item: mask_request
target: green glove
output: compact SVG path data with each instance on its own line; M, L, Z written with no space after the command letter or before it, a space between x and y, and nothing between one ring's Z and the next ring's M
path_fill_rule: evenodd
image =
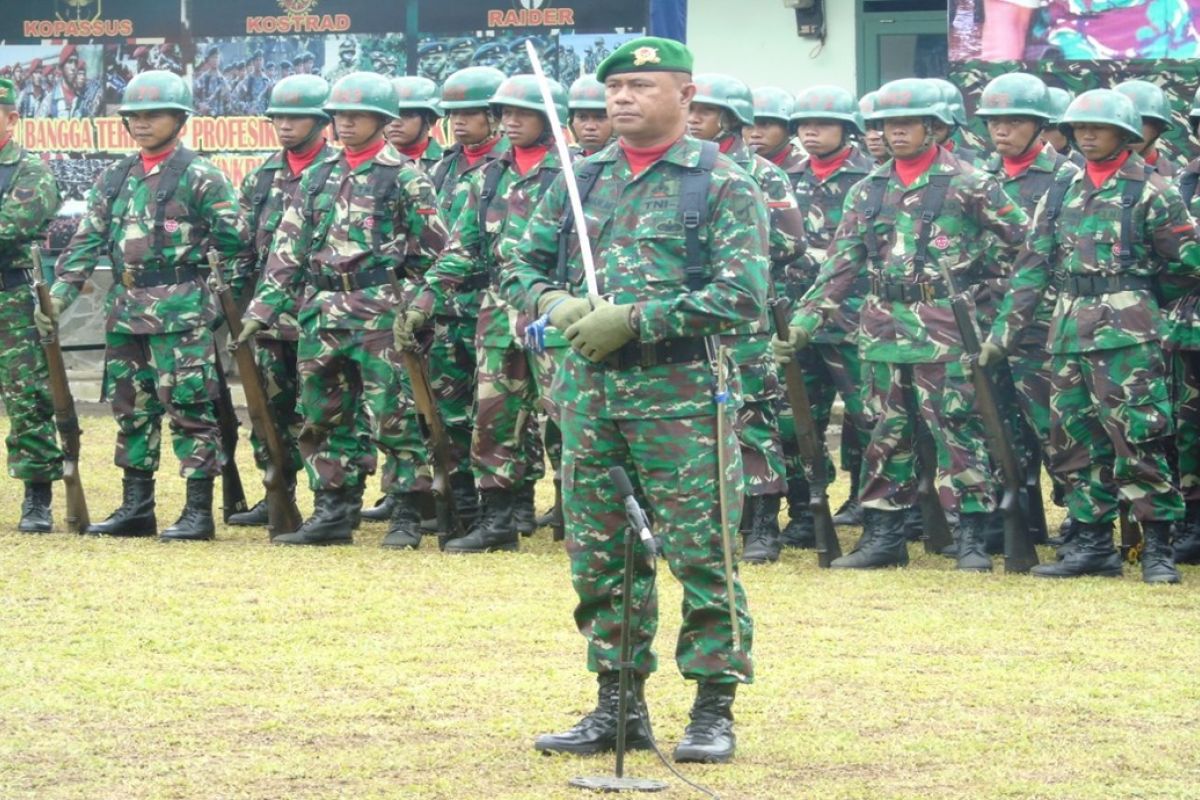
M797 351L805 348L810 343L809 335L804 329L792 326L789 330L789 338L784 340L774 336L771 340L771 347L775 362L780 365L785 365L791 362Z
M1005 350L1001 346L989 341L982 344L978 357L978 364L982 367L986 367L990 364L998 364L1006 358Z
M595 308L565 330L564 335L575 350L593 362L599 362L628 342L637 337L631 323L633 304L615 305L601 298L596 300Z
M237 339L228 343L227 348L229 352L234 352L241 345L249 341L258 333L269 328L266 324L257 320L243 320L242 325L242 330Z
M394 344L397 349L413 349L416 345L416 331L425 325L429 316L424 312L415 308L409 308L402 313L398 313L393 326Z
M568 292L560 290L552 290L545 293L539 298L538 307L539 315L545 314L549 311L549 323L559 331L563 331L581 319L592 310L592 302L586 298L575 297Z
M34 313L34 324L40 335L46 337L52 335L63 310L66 305L65 301L56 297L51 297L49 314L43 312L39 305L35 306Z

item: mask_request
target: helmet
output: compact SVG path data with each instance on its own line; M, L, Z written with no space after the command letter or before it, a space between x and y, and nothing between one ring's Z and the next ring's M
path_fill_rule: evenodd
M878 95L878 91L872 91L862 96L857 103L864 122L864 124L868 126L875 122L874 115L876 108L876 103Z
M802 90L796 97L795 110L790 119L794 123L807 119L824 119L840 121L851 125L861 133L865 133L865 126L863 116L852 94L843 88L829 85L821 85Z
M748 86L737 78L721 74L709 73L694 76L693 81L698 88L692 102L715 106L729 111L744 125L754 125L754 101L752 93Z
M139 74L133 78L125 88L118 114L124 115L143 111L164 110L176 110L190 114L195 112L192 106L192 91L182 77L165 70L151 70Z
M505 106L529 109L546 114L537 78L532 75L522 74L506 78L497 89L491 100L490 107L497 117ZM567 92L556 80L548 79L557 117L560 122L567 118Z
M340 111L365 111L379 114L389 119L397 119L398 100L395 89L390 81L385 77L376 73L366 72L353 72L341 78L334 83L324 109L328 114Z
M926 79L932 84L937 87L949 109L952 120L951 125L964 126L968 124L962 92L956 85L947 80L939 78Z
M1052 114L1049 120L1051 124L1057 125L1060 121L1063 114L1075 96L1073 92L1056 87L1048 88L1050 107Z
M1172 126L1172 117L1170 104L1166 94L1160 87L1147 81L1139 80L1127 80L1115 86L1115 90L1130 99L1143 119L1148 118L1161 121L1167 129Z
M399 110L425 110L431 112L437 117L441 117L442 113L438 101L438 89L435 82L427 78L416 76L395 77L391 81L397 93Z
M307 61L312 62L316 60L313 54L307 51L300 51L293 59L295 63L299 63Z
M573 110L606 110L605 91L605 86L592 75L583 75L571 84L568 94L568 109Z
M327 80L315 75L291 75L277 82L272 89L268 107L265 112L266 117L283 116L312 116L328 121L329 117L323 109L331 91Z
M988 83L981 95L976 115L980 117L1005 116L1026 116L1048 121L1055 116L1051 103L1049 91L1042 80L1031 74L1017 72L999 76Z
M487 109L492 97L506 77L504 73L494 67L480 67L476 66L463 69L451 74L445 81L442 88L441 107L447 111L458 109Z
M948 125L955 124L952 114L944 99L940 89L929 81L915 78L907 78L892 81L881 87L876 94L874 113L870 116L872 121L909 117L932 117Z
M352 53L357 52L357 44L352 38L345 38L339 45L339 52L342 53L348 52Z
M755 120L764 119L774 119L787 124L794 109L795 100L790 93L783 89L776 87L761 87L753 90L752 95Z
M1143 141L1140 114L1129 98L1117 91L1108 89L1095 89L1083 93L1072 102L1064 114L1058 127L1070 136L1070 127L1077 123L1089 123L1110 125L1125 131L1132 137L1130 141L1135 143Z

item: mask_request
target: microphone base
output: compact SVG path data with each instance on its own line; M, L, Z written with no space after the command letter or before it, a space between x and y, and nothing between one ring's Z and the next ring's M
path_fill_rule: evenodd
M669 785L661 781L627 777L599 776L597 777L579 777L571 779L568 783L573 787L592 791L611 792L644 792L648 793L665 791Z

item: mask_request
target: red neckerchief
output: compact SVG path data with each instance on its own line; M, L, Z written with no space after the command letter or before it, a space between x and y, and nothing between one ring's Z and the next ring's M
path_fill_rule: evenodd
M775 154L764 156L770 161L776 165L782 167L784 163L791 154L791 147L785 143Z
M821 157L814 154L810 155L809 165L811 170L818 180L823 181L839 169L850 157L852 149L848 146L831 157Z
M633 147L621 139L619 145L625 155L630 167L632 174L636 177L652 164L660 159L678 140L673 141L667 144L658 147L646 148Z
M1160 157L1160 151L1156 148L1148 155L1143 156L1146 163L1152 167L1157 165Z
M372 159L382 151L387 144L386 139L380 137L375 143L359 150L353 150L349 148L345 148L344 153L351 169L356 169L365 162Z
M1005 171L1009 178L1014 178L1024 173L1032 164L1037 158L1041 151L1037 146L1031 146L1025 154L1014 158L1006 156L1002 157L1002 163Z
M513 147L514 164L519 175L525 175L535 168L544 158L549 151L549 145L538 145L531 147Z
M406 156L414 160L419 160L423 157L429 146L430 139L428 137L419 143L402 148L400 148L400 152Z
M157 155L148 155L143 150L141 157L144 173L148 175L154 168L171 156L178 145L173 145L171 148Z
M1089 160L1086 164L1087 175L1095 188L1099 188L1128 161L1132 151L1126 150L1118 158L1097 162Z
M288 165L293 175L300 175L310 165L311 165L325 144L325 139L319 138L310 149L299 153L289 150L285 153Z
M915 157L907 159L895 158L894 162L897 175L903 185L907 187L923 174L928 171L937 158L939 147L931 146L923 153Z
M736 140L735 136L729 135L724 138L718 143L720 152L726 154L732 149Z
M500 137L497 135L478 145L470 146L464 146L463 151L469 166L473 166L491 152L499 141Z
M940 145L949 152L953 153L956 147L956 143L952 139L948 139Z

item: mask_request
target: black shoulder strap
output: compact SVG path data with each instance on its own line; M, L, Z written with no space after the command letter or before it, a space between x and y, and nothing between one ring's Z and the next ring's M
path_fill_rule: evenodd
M1179 190L1184 202L1185 206L1190 208L1191 203L1196 194L1198 182L1200 182L1200 172L1189 169L1184 172L1179 181Z
M477 220L481 239L484 243L481 249L484 256L485 261L489 260L487 255L491 248L486 244L487 218L491 203L495 197L500 182L508 167L508 162L497 159L484 166L484 181L479 200Z
M705 266L700 234L701 223L707 218L709 186L719 150L715 142L705 141L702 145L698 166L684 173L681 181L680 196L680 212L685 233L685 283L689 291L696 291L708 284L711 279L710 271Z
M443 189L445 183L449 176L451 165L456 164L461 152L452 148L445 152L445 153L435 166L430 177L435 189L436 194L440 195Z
M311 250L314 243L323 240L324 234L317 236L316 198L325 192L329 179L339 160L330 158L315 167L307 174L308 182L303 202L304 214L304 219L309 231L309 236L306 250ZM326 215L328 221L331 225L332 215Z
M933 223L941 214L950 186L952 175L944 173L930 175L927 188L922 197L922 207L913 259L914 263L914 271L918 274L923 271L929 256L928 250L932 233Z
M259 224L262 211L270 194L270 190L275 180L277 174L282 168L283 164L282 160L277 164L273 165L269 163L263 165L258 174L251 199L253 215L249 222L255 226Z
M372 169L371 191L374 201L371 216L373 221L372 228L372 248L375 255L380 257L384 241L385 222L392 216L392 206L397 194L396 180L402 165L387 165L375 164Z
M0 206L2 206L4 199L7 195L9 189L16 172L20 164L20 159L10 164L0 165Z
M1133 246L1135 240L1134 229L1134 209L1142 195L1147 181L1143 180L1126 179L1120 202L1122 207L1120 238L1120 264L1123 271L1133 268L1137 264Z
M123 159L107 172L103 186L103 192L111 213L114 202L126 185L129 174L135 164L140 157L138 153L133 153Z
M1058 247L1057 230L1058 219L1061 215L1066 195L1072 185L1074 173L1060 170L1057 174L1047 193L1045 212L1050 236L1053 243L1053 251L1050 267L1057 272L1058 267L1057 251Z
M557 167L543 167L539 173L538 180L539 193L544 194L549 187L562 171Z
M154 225L149 256L146 263L158 263L161 269L166 243L166 235L165 224L167 207L188 168L197 155L189 149L180 147L164 166L160 174L155 194L155 208Z
M565 205L559 221L558 228L557 271L556 279L559 284L565 285L568 277L567 258L569 240L573 230L575 221L572 206L568 201ZM576 179L581 205L585 204L603 169L603 163L597 162L588 162L582 166L576 174Z
M875 224L883 206L883 201L889 181L890 176L886 173L879 173L869 178L870 182L868 190L866 206L862 211L865 221L864 243L867 249L869 261L876 269L882 269L882 259L881 244Z

